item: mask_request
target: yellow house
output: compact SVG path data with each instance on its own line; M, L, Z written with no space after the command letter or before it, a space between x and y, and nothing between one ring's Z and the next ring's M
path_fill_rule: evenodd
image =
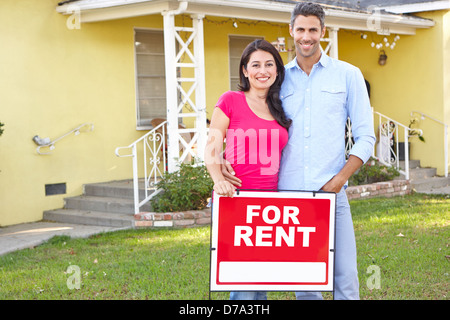
M297 1L239 0L96 0L63 1L59 0L2 0L0 4L0 38L2 42L0 53L0 122L5 124L0 140L0 226L42 220L44 211L64 207L64 198L82 195L84 184L133 178L132 152L141 153L154 135L143 138L144 147L131 145L157 126L154 119L166 119L167 139L167 158L156 167L175 171L177 157L201 156L206 139L207 121L218 98L224 91L234 89L237 82L237 64L243 48L252 39L263 38L277 45L286 63L294 57L293 44L288 31L290 12ZM444 132L445 124L450 124L450 84L450 24L449 1L410 1L389 1L390 6L382 5L388 1L341 1L339 5L328 5L329 1L322 1L326 10L328 34L323 43L324 51L331 56L350 62L361 69L371 88L371 99L374 111L408 126L412 117L418 119L413 128L422 129L426 142L411 137L411 158L420 160L422 165L437 168L437 174L443 176L448 172L448 158L444 155L449 143ZM386 65L378 64L382 49L387 57ZM135 169L137 175L148 177L150 173ZM396 137L397 141L405 141L400 129Z

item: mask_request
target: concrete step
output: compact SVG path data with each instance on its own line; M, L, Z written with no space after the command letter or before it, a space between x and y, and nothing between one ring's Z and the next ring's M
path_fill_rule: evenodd
M420 193L433 194L442 194L450 196L450 184L449 186L439 187L429 188L416 190L416 192Z
M450 177L447 178L443 177L436 176L437 170L436 168L430 168L428 167L424 168L420 167L420 160L409 160L409 164L410 182L412 188L416 191L422 193L429 193L450 194ZM401 161L399 162L401 170L404 170L405 166L405 161ZM405 179L405 176L401 174L400 176L394 179Z
M71 209L92 211L113 213L132 214L134 213L134 201L131 199L118 198L81 195L75 197L65 198L65 209ZM151 206L148 204L140 208L145 211L151 211Z
M119 198L128 199L133 199L134 197L133 180L122 180L118 181L113 181L100 183L96 183L88 184L84 185L84 195L90 196L107 197ZM139 182L139 199L145 199L144 181L142 178ZM154 192L154 189L148 189L148 196Z
M69 209L58 209L54 210L45 211L42 219L57 222L68 223L90 225L107 226L111 227L128 228L134 228L135 222L134 215L114 213L101 212L81 210Z
M411 160L410 158L409 163L409 168L412 169L416 168L420 168L420 160ZM399 165L402 170L404 170L405 166L405 161L399 161Z
M134 193L132 180L123 180L119 181L114 181L99 183L93 183L84 185L84 191L83 195L65 198L64 209L49 210L44 212L44 219L59 222L92 225L110 226L127 228L135 226L134 211ZM139 191L141 200L145 198L144 181L142 178L139 182ZM143 211L152 211L151 204L147 204L139 209ZM155 190L148 190L147 194L150 195Z
M450 177L442 177L434 176L436 177L421 179L415 179L410 181L412 187L418 192L420 192L438 188L443 188L449 186L450 186Z
M410 180L414 180L430 178L435 177L437 169L435 168L410 168L409 172ZM401 179L401 180L405 179L405 175L401 174L399 176L394 179Z
M410 179L413 180L431 178L437 175L436 174L437 169L435 168L413 168L415 169L410 169L409 174L410 172Z

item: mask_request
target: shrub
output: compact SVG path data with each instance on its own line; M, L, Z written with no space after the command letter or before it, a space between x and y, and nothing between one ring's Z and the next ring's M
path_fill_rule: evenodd
M5 130L1 128L5 125L4 124L0 122L0 137L3 133L4 131Z
M155 212L174 212L186 210L197 210L205 208L211 195L213 188L213 182L205 166L198 162L193 162L190 164L181 163L178 171L171 173L167 173L163 176L161 181L156 185L163 191L152 200L152 207Z
M377 159L372 157L354 174L353 174L349 180L349 185L359 185L368 184L385 181L389 181L400 175L400 174L396 168L382 165Z

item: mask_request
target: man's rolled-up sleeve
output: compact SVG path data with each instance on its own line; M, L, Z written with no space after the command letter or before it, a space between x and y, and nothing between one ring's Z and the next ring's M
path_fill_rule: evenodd
M374 130L373 114L365 82L361 72L358 68L355 68L348 79L349 82L347 87L348 89L347 101L348 115L350 118L352 125L352 133L355 143L350 151L350 155L354 155L361 159L365 163L373 153L374 145L376 140Z

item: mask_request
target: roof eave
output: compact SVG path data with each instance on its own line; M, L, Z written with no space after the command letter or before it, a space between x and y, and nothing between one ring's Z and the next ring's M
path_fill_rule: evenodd
M413 13L431 11L442 10L446 10L450 9L450 0L442 0L440 1L433 1L417 3L408 4L400 5L385 6L380 8L392 13L398 14Z
M69 3L57 7L58 12L64 14L73 14L76 9L79 13L81 22L94 22L126 18L163 13L181 8L184 2L185 14L201 14L212 16L265 21L283 23L289 23L290 15L295 3L274 1L252 0L245 1L237 0L222 1L218 0L188 0L184 1L170 0L108 0L100 1L83 0ZM366 31L378 31L382 33L415 34L416 28L428 28L434 26L434 21L420 18L377 11L376 15L370 12L344 10L325 8L326 16L326 25L330 27Z

